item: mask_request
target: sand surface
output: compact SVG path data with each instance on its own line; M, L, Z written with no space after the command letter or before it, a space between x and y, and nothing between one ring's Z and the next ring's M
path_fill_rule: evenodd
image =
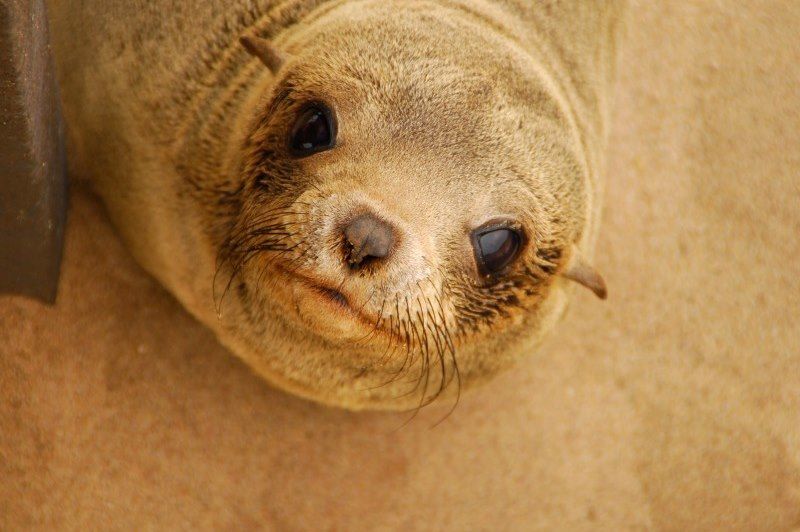
M259 525L278 530L800 530L800 2L714 1L635 3L623 58L608 162L606 207L597 261L610 286L610 299L604 303L578 292L566 319L537 353L490 385L463 398L456 412L437 428L430 428L448 407L429 409L399 431L405 416L349 413L320 407L273 390L251 374L136 265L118 241L97 201L78 186L73 191L59 304L52 308L18 298L0 297L0 530L78 528L253 529Z

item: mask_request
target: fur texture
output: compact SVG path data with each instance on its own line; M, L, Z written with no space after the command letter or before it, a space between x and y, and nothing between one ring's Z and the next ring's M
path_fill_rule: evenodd
M425 404L446 392L454 401L462 387L486 380L530 351L563 312L567 299L565 279L600 279L565 272L592 251L599 205L606 113L620 10L618 2L549 2L461 0L415 0L208 2L192 1L111 3L52 1L52 24L70 134L73 171L90 178L135 257L228 346L268 381L308 398L351 408L409 408ZM373 212L396 227L399 240L385 269L349 272L338 250L341 224L364 211ZM477 277L469 235L476 226L497 218L508 219L527 234L524 255L494 284ZM340 135L334 150L299 160L286 153L286 132L303 103L321 99L335 109ZM261 64L238 41L244 35L267 41L278 51ZM348 302L346 312L328 306L298 276Z

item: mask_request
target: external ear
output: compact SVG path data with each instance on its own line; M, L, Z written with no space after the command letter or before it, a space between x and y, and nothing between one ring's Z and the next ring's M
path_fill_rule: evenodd
M580 284L593 291L595 295L601 299L605 300L607 296L607 290L605 282L601 275L583 258L577 247L573 247L572 258L569 265L561 274L564 277Z
M262 38L250 36L242 36L239 41L245 49L252 55L258 58L271 72L276 73L286 61L286 55L274 47L266 40Z

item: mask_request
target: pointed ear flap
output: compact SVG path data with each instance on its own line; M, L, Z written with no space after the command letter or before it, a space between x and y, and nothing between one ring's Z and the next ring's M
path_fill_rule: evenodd
M242 36L239 41L245 49L252 55L258 58L273 74L277 72L286 61L287 57L284 53L274 47L266 40L262 38L250 36Z
M607 296L607 290L605 282L601 275L585 260L578 249L574 246L572 252L572 257L568 266L561 274L563 277L578 283L593 291L598 298L605 300Z

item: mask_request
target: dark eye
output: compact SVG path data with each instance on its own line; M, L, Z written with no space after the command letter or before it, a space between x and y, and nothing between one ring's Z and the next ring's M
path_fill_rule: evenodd
M334 146L336 132L334 123L332 119L332 114L328 108L320 104L314 104L301 111L292 129L289 142L291 151L298 156L304 156L329 149Z
M523 238L519 231L511 228L501 227L502 228L480 229L476 230L473 237L473 244L480 272L484 275L492 275L500 272L516 259L522 246Z

